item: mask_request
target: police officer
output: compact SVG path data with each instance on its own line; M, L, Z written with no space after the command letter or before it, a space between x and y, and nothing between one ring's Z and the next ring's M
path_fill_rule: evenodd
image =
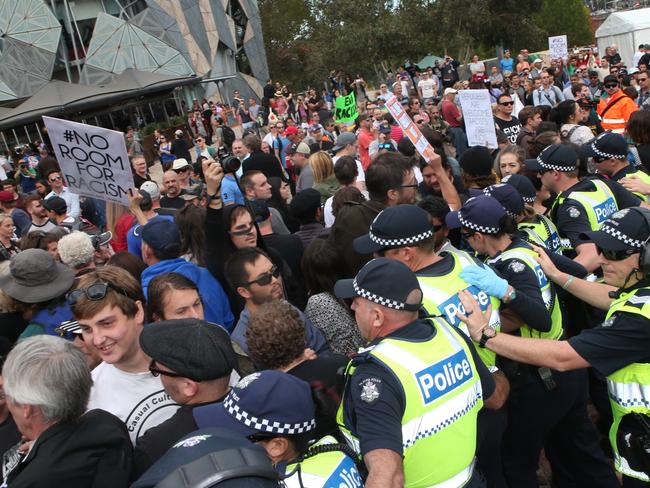
M565 248L570 250L564 253L578 262L591 272L598 268L599 259L594 244L581 240L580 235L585 232L595 230L613 213L620 209L639 205L641 201L617 183L600 179L596 177L578 179L578 155L569 145L553 144L544 149L537 158L525 161L527 170L536 171L542 183L548 190L558 194L550 210L551 220L555 223Z
M194 419L199 427L221 427L240 433L252 441L262 445L280 473L287 488L328 488L333 486L351 488L363 487L363 483L355 462L356 454L345 444L341 444L332 436L326 436L311 444L316 426L314 402L309 384L289 374L273 370L266 370L247 375L231 390L222 403L198 407L193 410Z
M598 433L587 415L587 376L585 372L557 373L547 368L536 369L507 361L504 366L512 385L508 406L508 425L503 438L504 472L510 486L523 487L538 487L536 472L541 450L544 446L555 472L564 472L588 486L614 487L616 479L598 445ZM503 279L486 267L467 270L467 280L488 291L512 288L516 297L502 306L502 310L509 308L526 322L511 333L525 337L541 337L557 341L563 336L562 313L554 291L536 260L537 255L527 243L512 235L514 228L513 222L500 202L491 196L479 196L468 200L461 210L448 215L447 222L450 227L459 227L466 240L477 252L488 256L487 262L499 272ZM515 200L517 190L507 185L485 189L499 195L504 201ZM567 462L566 452L571 452L571 462ZM546 319L528 322L535 317Z
M427 214L422 208L410 205L400 205L383 210L372 223L368 234L355 239L354 245L356 252L373 253L377 257L383 256L403 263L415 273L423 293L423 306L428 315L441 315L453 326L465 329L455 314L461 305L458 296L460 290L468 289L476 296L485 311L492 303L491 325L496 329L500 328L499 308L500 301L462 279L463 270L479 263L474 257L465 252L455 249L451 252L435 252L438 242L437 235L445 220L434 226ZM488 488L500 488L506 486L501 466L501 438L507 422L504 405L509 391L508 381L496 365L496 356L490 350L478 349L479 356L492 375L496 385L495 392L485 403L486 408L481 410L478 418L477 469L486 478Z
M417 319L422 300L422 291L414 274L403 263L379 257L367 263L353 279L339 280L334 289L336 296L343 299L352 299L356 320L363 337L368 341L368 346L353 358L346 372L346 384L338 416L339 425L351 446L362 456L368 470L367 485L375 487L402 486L408 487L435 486L484 486L474 473L474 461L476 446L477 415L485 399L493 394L494 382L478 356L471 341L441 318Z
M650 175L630 164L628 160L628 146L626 140L622 135L609 132L604 132L592 141L583 145L581 149L582 154L587 157L591 157L597 169L598 173L602 174L614 181L618 182L625 177L633 177L637 178L646 184L650 184ZM634 194L646 202L647 198L643 193L635 192Z
M489 327L489 319L469 294L463 294L462 302L470 315L459 316L466 323L474 339L483 341L486 347L500 355L519 361L565 371L592 366L607 377L613 419L610 434L616 469L624 476L624 488L650 486L650 462L647 449L650 439L650 257L646 254L650 235L650 213L647 209L630 208L616 212L596 231L587 232L581 239L589 239L597 249L604 276L605 284L583 280L557 270L544 254L540 254L539 261L548 277L577 297L607 312L606 319L596 328L584 331L567 341L554 341L523 338L497 333Z

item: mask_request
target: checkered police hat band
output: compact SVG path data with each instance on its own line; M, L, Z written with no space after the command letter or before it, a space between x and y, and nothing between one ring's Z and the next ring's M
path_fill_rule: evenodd
M367 299L373 302L391 309L400 310L404 310L407 306L403 303L390 299L382 297L376 294L362 288L358 286L356 278L353 281L353 286L355 291L357 295Z
M472 222L463 218L462 214L459 211L459 215L458 215L461 225L465 227L481 233L490 234L497 234L499 231L499 227L494 227L479 225Z
M569 165L552 165L547 163L542 160L541 155L540 154L537 158L536 157L537 161L543 169L559 171L560 172L569 172L574 171L578 166L574 163L569 163Z
M256 417L243 410L236 404L230 395L224 402L224 406L229 414L241 423L252 429L262 432L266 432L280 434L298 434L310 431L315 428L315 418L304 422L293 424L289 424Z
M400 247L418 243L432 236L434 231L428 230L424 232L414 236L402 238L387 239L379 237L373 233L371 228L369 234L369 238L374 242L380 245L388 247Z
M616 229L604 223L599 230L606 233L627 245L635 248L639 249L643 248L644 242L630 237Z
M623 159L627 157L627 154L613 154L604 152L598 149L595 143L596 142L592 142L590 146L590 147L599 158L606 159Z

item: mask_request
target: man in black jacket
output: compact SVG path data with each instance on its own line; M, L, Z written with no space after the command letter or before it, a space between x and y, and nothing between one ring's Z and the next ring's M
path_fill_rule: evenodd
M273 177L277 177L286 181L286 175L278 159L272 154L264 153L261 149L261 139L257 136L253 134L248 134L243 139L243 143L250 152L250 156L243 161L242 166L243 173L253 170L258 170L265 174L267 178Z
M92 384L91 375L82 353L69 341L49 335L40 335L23 340L17 344L8 356L3 368L4 389L9 409L26 443L10 449L3 458L3 470L7 471L6 484L12 488L49 488L53 486L71 488L127 488L132 460L132 447L126 427L118 418L102 410L91 410L85 414Z

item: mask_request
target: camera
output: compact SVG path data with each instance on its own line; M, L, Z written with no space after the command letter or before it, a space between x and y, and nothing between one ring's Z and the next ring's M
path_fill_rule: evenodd
M225 146L220 146L217 151L217 155L220 163L223 169L224 173L230 173L234 174L238 171L241 165L241 161L236 157L229 152Z

